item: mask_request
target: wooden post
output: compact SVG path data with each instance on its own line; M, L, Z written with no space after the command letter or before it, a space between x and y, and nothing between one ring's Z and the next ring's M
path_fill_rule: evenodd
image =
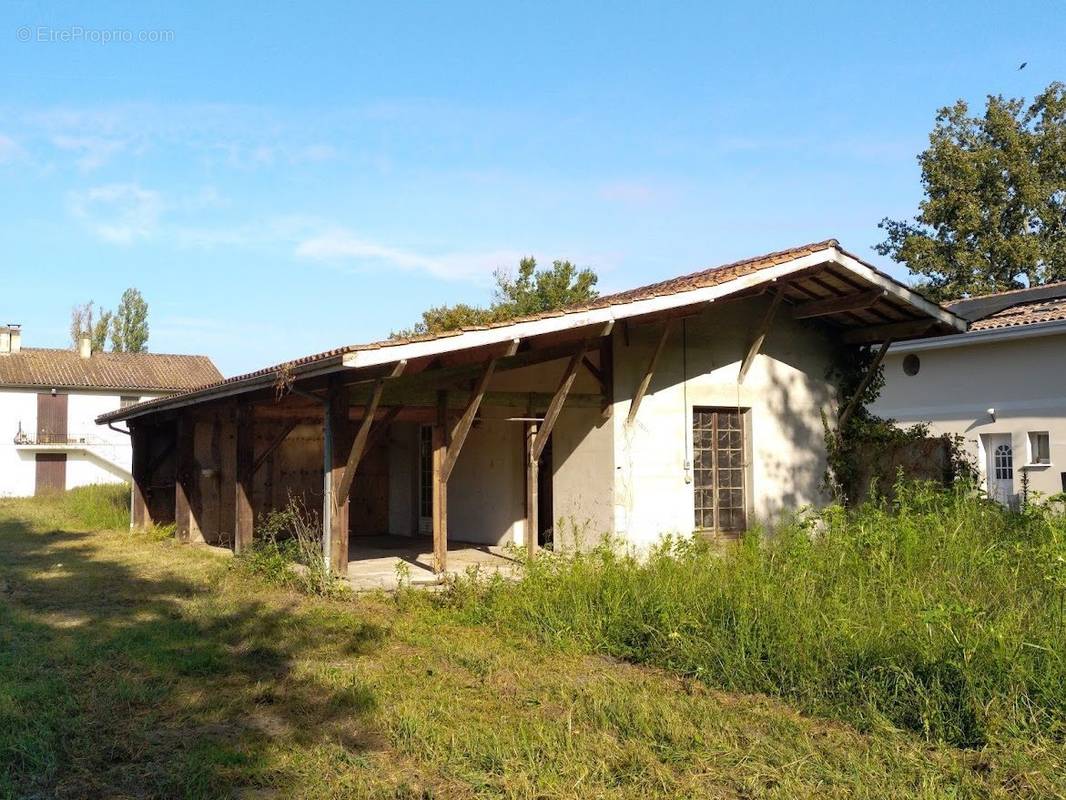
M444 473L449 441L447 410L447 392L438 392L437 421L433 428L432 435L433 454L432 461L432 490L433 512L432 522L433 536L434 571L439 574L443 573L447 568L447 480Z
M150 475L147 468L149 461L149 449L151 442L148 428L141 426L130 426L132 453L131 517L130 528L143 528L152 524L148 504L148 488L150 484Z
M343 485L345 473L350 466L354 472L354 467L349 460L353 440L346 389L342 386L332 386L329 395L330 430L333 438L332 449L331 481L332 505L330 516L330 564L332 572L341 576L347 575L348 567L349 537L349 492L351 481L349 477L347 489ZM365 433L362 438L365 444Z
M237 554L243 552L252 546L254 518L252 501L253 495L254 455L254 420L250 404L242 401L236 406L236 424L235 447L236 453L234 527L234 549Z
M175 520L175 535L178 542L189 543L191 536L191 508L194 490L193 485L197 477L195 467L194 451L195 443L195 421L186 415L178 418L176 425Z
M538 459L534 454L538 431L538 423L530 423L527 428L525 454L527 467L526 482L526 522L525 541L528 558L534 557L538 546L539 523L538 492L539 466Z

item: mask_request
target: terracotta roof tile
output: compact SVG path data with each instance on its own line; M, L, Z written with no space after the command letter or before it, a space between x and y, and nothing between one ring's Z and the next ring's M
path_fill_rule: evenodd
M32 386L54 388L129 389L164 391L184 391L219 382L222 376L207 356L145 353L94 353L90 358L82 358L73 350L42 348L23 348L17 353L0 354L0 386Z
M1066 297L1035 300L1030 302L1018 304L971 323L970 330L975 331L999 329L1055 321L1066 320Z

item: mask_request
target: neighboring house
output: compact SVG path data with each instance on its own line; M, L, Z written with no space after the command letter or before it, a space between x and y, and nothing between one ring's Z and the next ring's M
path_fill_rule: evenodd
M364 540L432 532L437 570L445 568L449 541L536 546L594 543L607 534L645 548L665 534L731 534L827 499L821 490L826 462L823 420L835 420L838 399L828 375L845 347L933 333L957 334L966 323L855 257L831 239L599 298L587 305L439 335L344 347L221 381L217 385L103 414L99 423L129 422L134 441L134 525L174 521L179 539L248 547L259 515L296 496L325 517L323 529L333 569L343 573Z
M21 347L22 331L18 325L0 326L0 496L25 496L96 483L129 481L132 450L128 433L95 424L95 417L118 408L218 381L222 376L207 357L140 353L91 353L88 338L83 338L78 350Z
M1066 490L1066 282L978 297L947 304L947 308L971 322L968 333L948 338L922 339L892 345L883 364L886 384L872 411L905 424L928 422L933 433L960 435L977 464L990 494L1005 503L1015 503L1023 490L1023 475L1028 477L1029 490L1048 495Z

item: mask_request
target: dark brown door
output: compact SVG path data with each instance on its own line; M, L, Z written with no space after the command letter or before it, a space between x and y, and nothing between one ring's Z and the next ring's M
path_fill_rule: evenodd
M68 396L64 394L49 394L37 394L37 443L42 444L65 444L67 438Z
M36 458L36 479L35 494L39 495L64 491L66 483L66 471L67 455L63 453L37 453Z

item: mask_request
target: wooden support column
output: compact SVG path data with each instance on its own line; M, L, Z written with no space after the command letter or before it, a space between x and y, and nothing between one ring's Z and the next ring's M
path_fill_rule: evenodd
M837 428L838 437L845 426L852 413L853 413L866 390L874 378L884 359L893 340L888 339L883 342L878 352L852 397L840 415Z
M237 406L235 412L236 435L234 444L236 452L234 527L234 549L237 554L241 553L252 547L254 518L252 502L253 492L254 460L254 420L251 405L241 400Z
M783 297L783 292L779 287L775 292L769 308L766 313L753 339L739 370L737 381L738 384L743 382L755 359L760 351L772 324Z
M638 386L631 403L627 420L627 424L632 425L636 418L639 407L649 387L659 360L672 328L672 321L667 321L664 325L658 341L641 381Z
M535 556L538 546L539 524L538 492L539 470L538 458L534 454L538 431L538 423L530 423L527 428L526 435L526 508L525 541L527 555L530 559Z
M437 419L432 431L433 456L432 461L432 497L433 513L432 520L434 563L434 571L439 575L447 569L447 482L444 478L444 467L447 456L449 433L447 414L447 393L441 390L438 394Z
M148 488L151 482L151 476L148 470L151 440L150 429L143 426L130 426L132 453L131 522L131 528L143 528L152 524L150 512L148 505Z
M186 414L178 418L176 425L176 438L175 513L175 536L178 541L188 543L191 538L192 506L195 490L194 485L198 477L196 471L194 455L195 437L195 421Z
M331 386L329 397L330 430L333 438L331 471L332 505L330 516L330 566L333 573L343 576L347 575L349 544L349 499L350 477L346 488L344 482L347 470L352 467L349 457L354 450L352 429L348 416L348 400L345 386ZM364 419L364 425L359 428L365 444ZM372 420L372 413L366 418Z

